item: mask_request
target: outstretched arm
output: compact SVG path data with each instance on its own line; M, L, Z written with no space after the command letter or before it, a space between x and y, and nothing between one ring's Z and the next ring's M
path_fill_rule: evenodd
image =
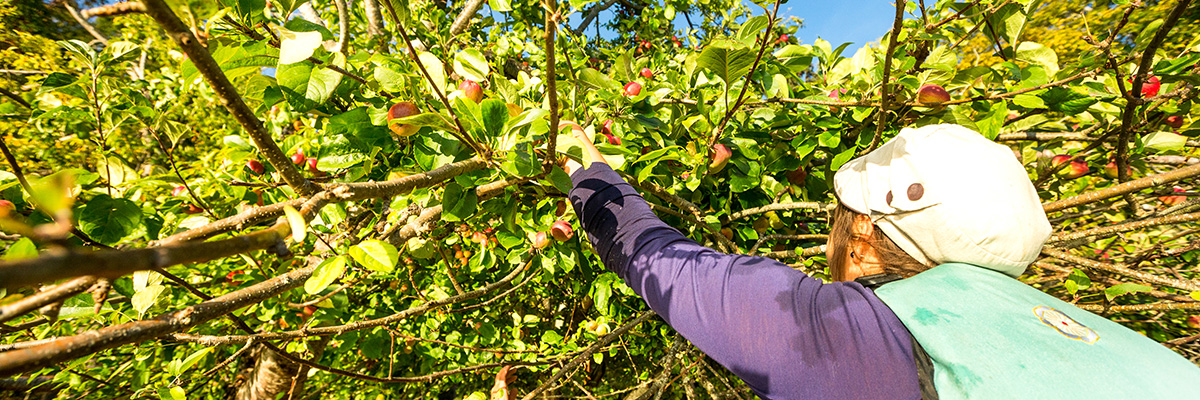
M855 283L826 284L771 259L724 254L699 245L658 219L641 196L606 164L597 161L585 169L572 170L573 189L570 198L595 250L607 268L620 276L658 314L698 348L743 379L763 398L857 398L919 398L909 335L897 318L872 292ZM589 140L581 139L585 146L594 149Z

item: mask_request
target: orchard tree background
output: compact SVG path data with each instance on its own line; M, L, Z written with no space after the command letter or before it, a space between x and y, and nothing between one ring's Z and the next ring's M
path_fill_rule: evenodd
M828 278L823 252L833 170L909 126L960 123L1012 148L1039 190L1056 233L1022 281L1137 330L1195 361L1200 357L1200 200L1197 196L1200 62L1200 6L1190 0L1132 1L976 0L896 3L895 20L878 42L854 52L819 39L800 43L801 20L778 18L780 2L607 0L324 1L270 0L170 1L77 4L75 0L4 0L0 2L0 147L6 159L0 177L0 323L0 398L316 399L752 398L749 388L675 334L598 261L565 200L571 184L559 161L582 154L562 121L577 121L663 219L696 240L723 251L774 257L817 277Z

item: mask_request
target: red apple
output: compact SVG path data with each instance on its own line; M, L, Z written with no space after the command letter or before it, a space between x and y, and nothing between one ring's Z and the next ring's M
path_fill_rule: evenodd
M551 230L551 234L556 240L561 241L567 241L573 237L573 229L570 224L561 220L557 220L552 226Z
M840 88L836 89L834 89L828 92L827 96L832 98L836 100L840 100L840 95L848 92L848 89Z
M559 200L556 204L556 209L555 211L556 217L561 217L567 210L567 205L565 201L561 200Z
M789 182L796 186L803 187L805 183L807 175L807 171L802 167L795 170L787 172L785 175L788 182Z
M1051 158L1051 167L1056 168L1065 163L1070 162L1073 158L1073 156L1067 155L1056 155Z
M1067 179L1073 179L1081 177L1089 173L1090 169L1086 162L1082 160L1075 160L1070 162L1070 165L1060 171L1060 174Z
M781 34L775 43L777 44L784 43L788 42L789 38L790 37L786 34Z
M172 196L180 196L185 194L187 190L185 186L179 185L181 186L176 186L172 191Z
M310 172L317 173L321 172L318 168L318 159L314 158L308 158L306 161L308 169Z
M188 204L188 208L185 212L188 214L197 214L203 212L203 209L193 204Z
M414 103L406 101L402 101L390 107L387 114L390 129L399 136L406 137L413 135L419 130L419 127L411 124L393 124L392 120L420 114L420 111Z
M950 100L950 95L944 88L939 85L933 84L927 84L920 87L917 92L917 102L921 104L939 104Z
M1168 206L1172 206L1183 202L1187 200L1187 196L1176 195L1174 196L1162 196L1158 198L1161 202ZM1186 191L1179 187L1174 187L1173 190L1174 193L1182 193Z
M606 119L608 120L605 120L603 124L602 123L601 133L607 134L611 134L612 132L611 128L614 122L614 121L610 119Z
M652 70L646 67L644 67L640 72L641 76L649 80L653 78L654 74Z
M1200 329L1200 316L1194 315L1187 317L1186 323L1188 326L1194 329Z
M627 97L632 97L637 96L640 92L642 88L641 84L637 82L630 82L624 85L624 89L623 94Z
M300 165L304 164L306 158L302 151L297 150L297 152L293 154L290 158L293 163L293 164Z
M481 102L483 98L482 90L480 86L477 82L470 80L465 80L459 85L458 89L462 90L465 97L477 103Z
M714 174L719 173L725 166L731 157L733 152L724 144L718 143L712 146L711 161L709 167L709 173Z
M680 47L682 47L682 43L680 41L677 36L672 36L672 39L671 39L675 46Z
M1161 87L1161 83L1158 77L1151 75L1143 80L1141 91L1143 97L1152 97L1157 96ZM1133 79L1128 77L1127 82L1132 85Z
M538 232L531 238L533 249L542 249L548 246L550 242L546 232Z
M609 133L604 133L604 135L607 139L608 143L612 145L617 146L621 145L621 139Z
M1179 116L1168 116L1165 121L1167 125L1174 129L1178 129L1182 127L1184 123L1183 118Z
M11 201L7 200L0 200L0 217L6 217L11 214L11 212L15 210L15 205Z
M250 160L245 164L246 168L250 169L254 174L259 175L263 174L265 172L265 168L263 164L256 160Z

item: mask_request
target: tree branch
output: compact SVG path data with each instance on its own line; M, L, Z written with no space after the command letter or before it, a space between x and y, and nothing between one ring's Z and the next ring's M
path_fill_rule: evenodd
M1150 176L1122 183L1105 188L1049 203L1044 204L1043 208L1046 213L1055 212L1082 205L1091 203L1160 185L1200 175L1200 164L1195 164L1164 173Z
M1190 280L1181 280L1166 278L1130 269L1113 264L1101 262L1073 255L1067 252L1047 246L1042 249L1042 254L1047 256L1079 265L1095 270L1113 273L1141 280L1145 282L1191 291L1196 291L1200 290L1200 283Z
M280 174L283 180L300 196L309 196L321 189L306 179L272 139L260 121L245 103L219 66L209 53L163 0L145 0L146 11L180 47L189 58L211 87L217 97L244 129L255 145L266 159Z
M521 400L531 400L544 391L551 385L576 368L583 362L590 359L591 355L604 346L611 342L637 325L657 315L652 311L646 311L634 319L611 332L585 349L571 361L557 372L549 379L525 395Z
M463 9L455 19L450 28L450 35L455 36L463 32L468 26L471 18L477 13L484 3L484 0L467 0L467 1Z
M880 142L887 123L888 111L890 75L893 56L900 31L902 27L903 13L904 9L907 4L907 1L895 1L895 14L893 26L890 35L888 47L886 51L883 69L883 77L881 83L881 88L880 111L878 116L876 130L869 147L865 152L870 152L877 148Z

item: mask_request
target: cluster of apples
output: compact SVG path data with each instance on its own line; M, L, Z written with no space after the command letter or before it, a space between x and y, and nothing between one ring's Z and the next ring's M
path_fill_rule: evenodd
M1063 164L1070 163L1067 166L1058 171L1061 176L1066 179L1075 179L1086 175L1092 171L1087 163L1082 159L1071 155L1062 154L1051 157L1051 166L1056 169ZM1118 176L1118 168L1115 161L1111 161L1103 167L1103 174L1110 179L1116 179ZM1126 172L1132 175L1133 169L1127 166Z

